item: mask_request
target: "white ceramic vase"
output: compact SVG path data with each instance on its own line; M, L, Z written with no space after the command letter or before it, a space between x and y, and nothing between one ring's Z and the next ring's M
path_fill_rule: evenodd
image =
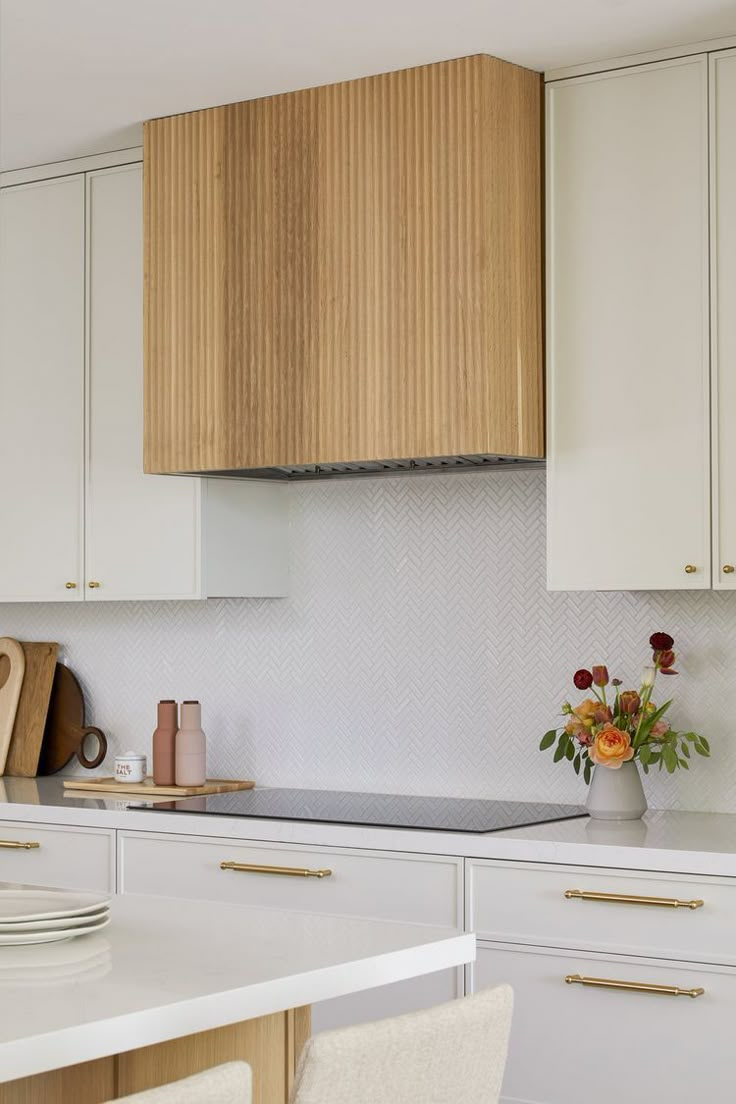
M592 819L614 821L635 820L641 818L647 808L647 804L637 765L634 761L629 761L616 768L595 765L586 804L588 814Z

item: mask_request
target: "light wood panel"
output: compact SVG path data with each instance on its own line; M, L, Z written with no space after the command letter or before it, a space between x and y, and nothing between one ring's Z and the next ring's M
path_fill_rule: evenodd
M37 775L40 755L56 666L58 643L45 643L21 642L25 658L25 672L15 719L12 738L5 766L5 774L31 778ZM0 656L0 686L4 682L3 667L4 656Z
M541 116L539 75L487 56L478 56L152 121L145 126L145 466L151 472L194 471L465 454L542 455L541 316Z
M0 1085L0 1104L97 1104L172 1082L228 1061L245 1060L251 1065L253 1072L253 1104L287 1104L297 1062L310 1031L310 1008L303 1007L188 1036L102 1059L6 1083Z

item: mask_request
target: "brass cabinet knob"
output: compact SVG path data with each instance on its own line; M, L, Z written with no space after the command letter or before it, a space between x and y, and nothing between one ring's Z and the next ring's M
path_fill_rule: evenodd
M77 585L77 583L72 581L67 581L65 584L65 588L69 590L74 589L76 589Z
M734 565L730 564L725 564L722 569L724 574L730 574L734 573L735 569Z
M97 581L89 581L88 585L90 589L94 589L99 588L101 584Z
M687 564L684 569L687 574L691 574L696 573L697 569L695 565Z

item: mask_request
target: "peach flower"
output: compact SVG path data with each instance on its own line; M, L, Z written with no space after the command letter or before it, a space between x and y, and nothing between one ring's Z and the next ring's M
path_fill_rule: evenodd
M596 764L616 769L620 767L623 763L632 759L634 755L634 750L631 746L631 739L629 734L608 723L601 730L596 737L589 751L590 759Z
M589 736L594 723L596 711L600 709L600 703L592 699L586 699L571 711L570 718L565 727L565 731L570 735L576 737L582 743L591 743L590 738L584 739L585 735Z

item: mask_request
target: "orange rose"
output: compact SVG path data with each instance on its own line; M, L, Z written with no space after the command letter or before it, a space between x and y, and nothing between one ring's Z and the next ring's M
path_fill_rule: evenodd
M578 718L580 722L589 727L592 726L595 712L600 708L600 702L592 699L586 699L573 709L574 716Z
M616 769L620 767L623 763L632 759L634 755L634 750L631 746L631 739L629 734L608 723L597 735L589 751L590 758L596 764Z

